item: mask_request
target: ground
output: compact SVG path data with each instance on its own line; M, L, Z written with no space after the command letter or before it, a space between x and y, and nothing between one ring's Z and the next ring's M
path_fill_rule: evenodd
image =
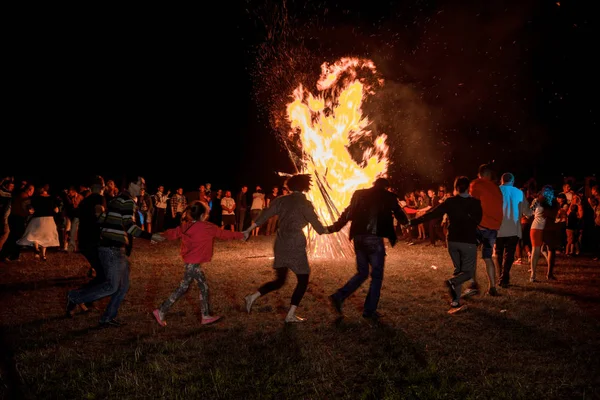
M137 238L131 260L131 287L118 316L128 324L118 328L98 329L99 311L78 312L73 319L64 318L65 292L85 283L85 259L74 253L49 253L47 262L34 261L32 253L25 253L19 263L0 264L0 320L2 351L0 398L183 398L246 399L477 399L600 399L600 295L599 290L600 264L584 257L570 259L559 255L556 271L557 282L528 283L527 265L514 265L512 287L500 290L500 297L480 295L466 301L467 309L452 315L447 314L449 299L443 281L452 273L449 257L443 247L408 246L403 242L388 250L380 310L386 316L376 325L360 317L368 282L344 304L344 318L338 318L326 298L355 272L354 260L313 260L310 285L297 314L307 318L307 323L289 326L283 323L295 281L293 276L282 290L258 299L251 314L246 313L242 299L271 277L272 237L258 236L247 242L216 242L214 261L204 267L210 288L214 312L224 317L219 323L200 326L199 290L194 285L166 317L167 327L160 327L150 314L177 286L184 270L176 241L154 244ZM479 281L487 283L480 261Z

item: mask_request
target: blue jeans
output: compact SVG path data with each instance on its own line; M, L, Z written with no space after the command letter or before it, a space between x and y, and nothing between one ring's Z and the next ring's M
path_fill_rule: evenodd
M369 264L371 267L371 284L364 305L363 315L371 315L376 311L380 296L384 272L385 250L383 239L384 238L369 234L357 235L353 239L357 265L357 273L341 288L336 292L333 296L343 301L358 289L369 276Z
M100 321L101 323L109 321L117 316L119 307L125 296L129 288L129 262L124 248L106 247L98 247L98 255L107 280L102 283L84 289L69 291L68 296L71 301L78 304L83 303L89 303L108 296L112 297Z
M493 251L497 236L498 231L496 230L485 228L477 228L476 234L478 242L482 244L482 259L492 259Z

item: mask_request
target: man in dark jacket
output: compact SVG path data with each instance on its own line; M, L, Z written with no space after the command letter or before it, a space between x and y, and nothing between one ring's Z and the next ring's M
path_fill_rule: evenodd
M377 319L382 316L377 311L383 277L385 255L385 248L383 238L388 238L393 247L397 239L393 222L394 217L402 224L408 223L408 219L400 207L396 195L388 191L389 181L384 178L379 178L374 183L373 188L358 190L353 194L350 204L342 213L337 221L326 229L330 232L338 232L351 220L349 239L353 240L357 263L357 272L345 285L330 296L330 300L337 311L341 314L343 301L358 289L369 276L369 265L371 265L371 283L364 305L363 318Z

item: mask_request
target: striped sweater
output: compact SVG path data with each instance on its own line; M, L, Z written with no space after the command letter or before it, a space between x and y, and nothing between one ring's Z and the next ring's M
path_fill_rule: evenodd
M136 206L131 196L127 191L123 191L107 205L107 210L100 219L101 225L100 246L105 247L124 247L131 248L132 244L131 237L141 237L145 239L151 239L152 235L140 229L135 223L134 215L136 211Z

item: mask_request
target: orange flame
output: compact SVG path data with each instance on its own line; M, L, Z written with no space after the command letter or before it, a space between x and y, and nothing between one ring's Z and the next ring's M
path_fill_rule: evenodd
M301 84L293 93L294 101L287 105L287 113L292 129L290 136L298 134L301 142L302 162L298 169L302 172L313 175L313 185L308 195L324 225L330 225L349 204L352 195L355 190L370 187L376 178L387 175L388 163L388 148L385 134L375 135L368 129L370 121L363 113L361 108L366 95L374 93L366 79L358 78L359 70L366 69L372 76L376 76L376 69L373 61L355 58L343 58L332 64L324 63L321 68L321 76L317 84L319 94L315 95L306 91ZM312 231L307 231L309 242L309 254L314 257L347 257L353 254L346 235L318 236ZM361 147L368 143L369 147L352 156L349 147L360 142ZM377 80L381 85L384 80ZM353 146L354 152L358 146Z

